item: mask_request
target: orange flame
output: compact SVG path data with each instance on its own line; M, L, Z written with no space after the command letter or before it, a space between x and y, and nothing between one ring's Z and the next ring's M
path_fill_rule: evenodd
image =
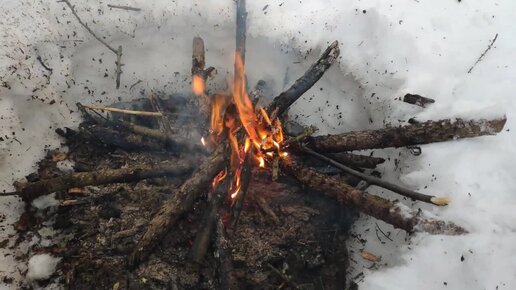
M193 91L195 95L199 96L205 93L205 86L204 81L202 77L198 75L193 75L192 81Z
M212 184L212 188L215 188L220 182L226 178L227 174L227 169L223 169L225 170L220 171L218 175L213 179Z
M220 135L222 133L224 124L223 123L223 118L222 114L225 109L227 105L227 101L226 96L222 95L215 95L215 96L212 102L211 123L211 129L212 133L216 136Z
M257 121L252 102L247 94L245 84L245 76L244 65L241 56L237 53L235 57L235 73L233 87L233 100L237 108L239 114L240 120L249 137L254 140L258 139L256 131Z

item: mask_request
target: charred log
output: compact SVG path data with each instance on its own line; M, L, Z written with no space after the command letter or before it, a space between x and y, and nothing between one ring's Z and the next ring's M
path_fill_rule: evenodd
M304 185L337 200L341 204L354 207L363 213L384 221L396 227L411 233L418 231L425 231L434 234L442 234L457 235L466 233L466 230L452 223L432 219L423 217L419 213L407 212L399 203L390 201L381 197L372 195L357 189L341 181L337 178L323 175L310 168L305 167L295 161L286 159L282 159L282 168Z
M294 84L287 90L283 92L278 96L274 98L272 102L268 107L267 112L276 112L270 116L273 119L280 116L296 101L317 82L335 61L339 56L340 53L338 41L334 41L323 53L319 59L307 70L303 76L296 80Z
M356 131L335 135L320 136L314 137L308 142L309 146L316 151L330 153L357 150L396 147L401 147L448 141L463 138L469 138L487 135L494 135L500 132L503 128L506 122L506 117L498 119L486 120L472 120L468 121L461 119L452 120L448 119L437 121L430 121L397 127L374 130Z
M224 197L228 192L231 179L230 177L226 177L222 182L218 184L214 192L209 204L208 208L205 213L203 217L203 221L201 227L197 233L190 252L190 260L198 264L202 264L208 248L213 231L216 226L218 215L219 209L224 200Z
M217 222L216 241L216 251L215 255L218 259L218 268L217 270L219 278L220 289L236 290L239 289L239 284L237 279L235 276L232 261L230 245L226 232L225 227L223 220L219 217Z

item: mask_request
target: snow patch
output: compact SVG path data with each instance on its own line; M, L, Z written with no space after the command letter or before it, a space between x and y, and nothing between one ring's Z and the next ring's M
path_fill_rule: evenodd
M28 270L27 277L32 280L41 280L48 279L55 271L57 265L62 258L57 258L52 256L48 254L42 254L40 255L36 255L31 257L28 264Z

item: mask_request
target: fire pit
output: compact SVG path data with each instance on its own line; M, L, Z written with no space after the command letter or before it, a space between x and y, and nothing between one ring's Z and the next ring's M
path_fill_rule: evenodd
M314 127L295 133L287 129L289 107L317 82L339 57L339 42L331 43L316 62L290 87L264 106L259 87L250 91L246 79L245 61L246 19L245 0L238 0L237 4L236 45L234 76L230 91L212 93L205 88L215 70L206 67L204 40L194 37L192 53L192 98L185 101L174 98L165 101L155 97L145 100L148 111L77 104L85 119L78 130L59 130L70 149L67 157L75 162L75 172L63 175L56 169L56 162L62 160L59 152L52 152L40 165L40 171L26 182L17 184L18 192L3 195L20 195L29 205L16 228L26 236L54 212L43 218L35 216L30 204L36 198L56 191L61 202L56 213L56 227L64 232L63 246L37 249L42 253L51 253L64 257L58 275L70 289L239 289L342 289L348 286L346 272L349 264L346 243L348 230L359 212L375 217L409 233L424 231L434 234L462 235L468 231L454 224L432 218L411 210L400 202L369 194L363 190L369 185L380 186L411 199L443 207L449 202L446 197L425 195L382 180L365 173L364 168L373 168L384 159L351 153L358 150L411 146L495 134L503 129L505 118L490 120L446 120L419 122L400 127L350 132L337 135L317 136ZM176 118L171 108L196 111L197 120ZM203 136L198 140L190 140L180 135L185 128L197 129ZM374 254L365 252L363 256L374 261ZM328 165L336 169L330 172L321 171ZM420 104L429 103L411 94ZM109 118L98 111L112 111Z

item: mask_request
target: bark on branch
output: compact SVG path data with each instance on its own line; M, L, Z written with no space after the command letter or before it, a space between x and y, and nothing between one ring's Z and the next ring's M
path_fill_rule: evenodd
M374 130L356 131L335 135L319 136L311 138L307 144L316 151L327 153L378 148L401 147L447 141L463 138L468 138L489 135L494 135L500 132L503 128L506 122L506 117L490 120L474 120L468 121L461 119L452 120L448 119L437 121L430 121L397 127Z
M155 177L170 176L176 176L188 174L192 172L194 167L192 162L181 162L177 163L156 164L131 168L98 170L93 172L84 172L68 174L58 177L39 181L31 183L27 183L21 188L19 193L25 201L31 201L40 196L75 187L83 187L93 185L101 185L113 183L131 182Z
M418 213L410 212L403 208L399 203L390 201L381 197L371 195L355 188L341 181L337 178L324 175L317 172L313 169L305 167L291 159L282 159L282 166L284 170L293 176L300 182L306 186L337 200L340 203L344 205L354 207L364 213L411 233L418 231L424 231L433 234L443 234L456 235L466 233L466 230L454 224L429 218L425 218Z

